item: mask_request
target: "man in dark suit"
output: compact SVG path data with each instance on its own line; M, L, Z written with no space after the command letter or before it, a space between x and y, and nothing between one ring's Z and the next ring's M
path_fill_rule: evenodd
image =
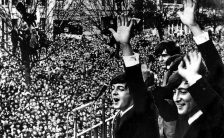
M191 4L185 4L186 6L183 12L179 12L178 15L179 15L182 22L184 24L188 26L194 36L194 39L197 45L199 52L201 52L203 58L205 62L209 74L207 79L215 91L223 98L224 98L224 66L221 58L211 39L210 40L208 32L204 32L199 26L196 21L194 16L195 14L195 3L191 2L187 2Z
M185 0L184 11L178 13L182 22L188 26L192 32L198 48L202 55L205 61L209 74L204 73L198 71L201 69L201 57L196 54L191 54L189 58L185 57L184 60L186 66L184 66L183 62L179 65L178 69L178 73L175 73L169 77L168 86L164 89L154 94L156 102L161 114L163 115L164 119L171 120L175 120L175 118L178 118L176 129L176 138L197 138L201 137L206 138L212 138L216 137L220 138L224 136L224 120L223 116L224 110L223 111L224 104L222 95L223 91L219 91L224 87L219 84L223 84L223 79L218 76L219 72L222 77L223 65L219 55L217 51L206 33L203 32L195 21L194 17L195 3L191 0ZM176 106L176 109L170 105L165 103L164 98L172 95L168 89L173 90L171 89L177 87L172 96L174 102ZM220 82L215 81L220 85L214 84L211 80L215 78L215 76L218 80L222 80ZM173 81L172 82L172 78L180 78ZM182 121L187 121L187 125Z
M165 87L167 85L168 77L172 71L172 70L170 67L172 66L173 62L178 61L176 60L183 58L180 56L182 56L180 51L180 47L177 47L174 41L163 41L158 45L156 46L154 55L157 56L160 63L160 65L163 69L164 70L162 83L161 86L161 87ZM161 117L159 115L159 122L161 122L160 129L161 137L168 138L174 138L175 133L176 121L174 120L170 121L166 121ZM170 100L171 99L165 99L168 100L166 101L171 103Z
M122 15L118 17L118 27L116 33L112 28L110 30L118 43L120 43L121 48L123 53L123 57L125 65L125 73L120 74L111 80L112 91L113 107L120 110L114 118L114 138L159 138L159 134L157 120L157 116L152 96L147 93L147 89L143 80L142 76L141 67L139 63L139 55L134 53L129 43L130 39L130 33L133 22L132 19L129 23L128 17Z
M207 40L202 43L197 45L198 49L202 54L202 56L204 60L209 73L208 78L207 78L209 82L213 88L215 90L216 90L219 95L223 98L224 98L224 66L221 58L219 54L212 41L213 40ZM207 33L204 33L204 35L207 35ZM207 38L206 36L205 38Z
M189 125L188 130L187 128L179 138L183 137L184 138L222 138L224 135L224 102L223 98L214 91L204 76L206 73L204 72L203 65L201 62L201 54L193 53L189 53L187 58L185 55L184 61L182 61L178 67L178 73L182 79L180 85L174 90L173 95L173 100L177 108L178 115L183 115L187 116L188 120L187 121ZM179 129L181 129L181 125L180 127Z
M164 118L168 120L170 119L177 120L177 123L175 137L178 138L222 138L224 135L224 101L222 97L215 91L213 89L207 81L206 78L207 73L204 66L201 62L201 55L194 52L184 57L184 60L179 64L178 68L178 72L172 74L170 77L176 77L178 81L172 82L177 84L174 86L179 85L173 90L172 94L169 90L170 85L173 85L169 80L168 85L165 90L165 88L157 91L157 95L154 94L160 113ZM176 104L173 106L170 104L165 104L165 100L161 98L167 95L172 95L173 102Z

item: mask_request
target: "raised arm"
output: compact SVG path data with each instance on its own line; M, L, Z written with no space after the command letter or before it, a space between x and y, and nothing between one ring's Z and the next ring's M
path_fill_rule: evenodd
M133 97L134 103L134 107L137 112L144 112L147 108L146 103L148 103L149 102L147 98L147 90L143 80L140 63L139 62L139 55L133 52L132 48L130 44L130 38L131 28L133 24L133 21L131 20L129 21L127 16L126 16L122 14L121 16L118 16L117 21L118 29L117 27L117 32L112 29L109 30L112 32L115 39L118 43L120 43L123 54L123 57L125 65L125 70L127 77L127 81L129 89L130 92Z
M184 0L184 9L183 11L179 11L178 14L183 24L187 25L192 32L194 36L198 36L202 34L203 34L203 32L197 23L195 19L195 14L196 2L192 0Z
M174 102L172 101L173 102L168 102L167 99L172 99L173 91L170 89L165 88L167 87L157 87L153 93L155 103L158 109L160 115L164 120L170 122L168 121L173 121L178 119L178 114L177 109Z
M128 17L123 14L117 17L117 32L113 29L111 28L109 29L112 33L115 39L121 46L122 52L123 52L123 56L130 56L134 55L134 53L130 45L130 36L131 30L133 23L133 21L128 21Z
M197 104L197 105L202 112L212 117L211 120L216 119L216 120L221 119L219 120L223 122L219 122L223 124L224 124L223 119L224 119L223 115L224 111L224 101L212 88L208 82L203 78L201 74L199 74L199 71L201 67L201 56L200 52L198 55L196 52L189 54L189 60L186 56L184 59L184 60L186 67L183 66L183 61L178 67L178 71L181 76L186 80L187 80L190 86L188 90L193 98Z
M216 91L220 94L220 96L224 98L224 66L222 62L222 60L219 54L212 41L213 40L209 40L209 36L207 32L202 31L198 24L197 23L195 17L195 12L196 2L191 0L184 0L184 10L179 12L178 13L183 24L187 25L193 34L194 35L194 39L197 45L198 49L201 53L209 72L208 80Z

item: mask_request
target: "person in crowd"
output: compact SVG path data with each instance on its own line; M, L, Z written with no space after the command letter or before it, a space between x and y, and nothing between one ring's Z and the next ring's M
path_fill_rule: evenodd
M167 76L169 76L172 69L170 69L170 65L171 66L173 62L176 62L181 59L181 57L180 48L176 46L175 42L173 41L162 41L155 49L155 53L153 53L157 56L161 66L165 71L164 72L162 83L161 87L163 87L167 85ZM168 122L164 120L164 119L159 116L159 122L161 122L160 129L161 137L172 138L174 138L175 133L176 121L172 121ZM169 99L166 100L169 102Z
M173 100L177 108L178 115L184 115L188 117L188 123L189 125L185 132L175 137L182 138L180 137L189 138L197 138L201 137L206 138L220 138L224 136L224 119L223 115L224 111L224 101L221 96L216 93L207 81L205 75L206 73L204 68L205 68L201 62L201 54L193 53L189 53L189 55L184 57L184 61L181 62L178 67L178 73L181 78L181 82L179 86L173 92ZM182 129L181 126L179 126L179 129Z
M220 91L214 91L212 85L209 84L206 79L213 73L214 74L214 70L210 70L209 74L205 75L206 70L204 66L205 71L199 72L198 71L203 68L200 65L201 59L200 55L194 54L190 54L189 57L184 57L185 65L185 70L183 62L178 66L178 73L173 72L173 75L168 76L168 85L166 86L167 90L161 91L154 94L156 103L160 103L157 106L165 120L175 120L175 118L178 118L177 124L176 129L175 137L179 138L184 137L223 137L223 119L220 115L223 111L223 107L222 96L220 95ZM208 45L212 46L212 44L208 42L204 44L202 43L206 42L206 37L198 25L194 20L194 13L195 3L190 0L186 0L184 6L184 12L179 12L182 22L186 24L191 30L194 35L194 38L199 47L203 45ZM171 92L176 86L177 88L173 94L173 100L176 105L177 109L169 104L165 104L165 100L168 96L172 97L168 92L168 88ZM216 65L212 66L220 67L219 58L216 53L216 51L213 47L212 52L216 54L214 57ZM206 64L209 63L208 58L204 60L208 69L211 64ZM208 56L205 51L201 50L203 56ZM206 97L202 96L204 94L211 94L210 97ZM197 78L195 78L194 82L190 79L194 79L195 76L201 76ZM212 106L218 106L222 111L217 110L218 108ZM194 85L192 84L199 80L200 84L198 82ZM217 102L214 102L214 96L217 100ZM215 122L212 122L208 119L213 119ZM199 79L203 76L202 82ZM194 91L189 91L192 90L193 85L194 86ZM200 94L195 96L195 93ZM182 116L178 117L178 114ZM191 123L195 121L197 123ZM205 128L203 130L203 124ZM210 124L211 123L211 126L207 126ZM184 73L181 71L186 71ZM160 99L162 97L163 101ZM215 121L218 120L219 123ZM187 125L186 122L186 118L187 120ZM217 134L216 131L216 127L217 129Z
M154 55L157 56L160 63L161 67L165 70L163 79L162 86L166 86L167 82L167 76L169 72L169 69L173 62L181 57L181 55L180 48L176 46L175 42L173 41L165 41L161 42L158 46L156 46Z
M12 51L13 55L15 55L17 47L18 47L18 43L19 39L18 32L17 28L15 26L14 24L11 32L11 39L13 46L13 53Z
M139 63L140 61L136 62L139 57L133 51L129 43L130 41L130 33L133 21L131 20L129 25L128 17L123 14L117 18L118 24L117 33L112 29L110 29L113 35L116 40L120 45L123 53L123 57L125 65L125 73L122 73L114 77L111 81L112 93L113 107L119 110L114 119L114 128L113 132L115 138L158 138L159 134L157 121L157 117L154 103L152 97L147 93L147 89L144 83L142 76L141 67Z
M46 59L33 64L31 74L32 82L28 90L24 81L23 73L24 67L14 56L22 57L16 54L12 57L4 49L0 49L0 100L0 137L21 137L29 133L34 137L40 137L40 135L47 134L49 129L52 138L61 133L57 127L61 125L66 126L65 124L68 113L73 109L87 102L96 96L102 82L109 81L118 72L123 71L123 64L121 59L109 58L108 53L112 53L116 50L110 47L100 40L100 34L96 35L91 35L87 37L90 43L84 39L82 41L68 38L58 35L56 39L49 44L47 49L42 47L42 52L39 51L41 59ZM214 31L213 44L207 36L207 32L199 31L202 35L195 35L195 31L191 31L196 39L198 36L204 40L202 41L193 40L192 36L187 30L183 36L164 34L164 40L171 41L175 41L177 46L181 47L181 52L185 53L195 48L195 42L196 42L198 49L201 53L209 73L207 79L215 91L220 95L224 92L223 87L223 65L220 55L224 61L223 36L219 42ZM90 107L86 110L79 111L77 115L79 117L77 121L78 126L77 131L79 133L96 124L100 123L102 114L101 105L102 99L99 99L94 107ZM155 46L159 43L158 37L150 35L147 40L149 43L145 45L145 33L150 33L145 29L141 34L137 34L132 38L130 42L134 51L138 51L142 57L140 61L144 61L147 56L154 53ZM158 87L163 80L159 78L164 75L157 61L151 66L155 77L155 80L146 78L145 83L148 85L155 81ZM175 120L178 115L176 105L173 108L167 107L167 103L162 106L166 109L164 114L160 109L160 114L170 121ZM30 31L26 22L22 21L22 26L18 28L19 39L19 43L25 43L21 36L25 38ZM69 121L68 130L63 127L62 133L68 133L71 138L73 135L74 119L71 113ZM108 102L106 105L106 119L112 116L115 111L110 105L109 95L106 95ZM185 124L188 126L188 117L186 121L180 125L178 120L178 124L182 129ZM175 111L169 119L168 109ZM143 73L148 77L148 67ZM13 45L9 53L15 53ZM26 129L22 128L23 124L29 124ZM153 91L157 87L152 87L149 91ZM186 17L188 22L190 17ZM168 70L172 70L172 65ZM170 99L172 99L172 94L170 94ZM198 25L193 23L194 27ZM45 128L41 128L43 124ZM50 54L49 57L45 55Z
M154 55L157 56L159 60L159 62L161 62L162 67L166 69L169 69L170 63L168 65L167 61L169 58L173 56L178 57L178 56L181 52L179 47L177 47L174 41L163 41L158 45L156 46Z
M208 32L204 32L197 23L194 16L195 14L195 3L191 1L189 3L185 2L185 6L184 11L178 13L183 24L187 25L188 27L191 31L194 36L194 39L197 45L198 50L201 52L203 58L209 73L208 80L211 85L216 92L222 97L224 98L224 66L222 62L222 60L209 35Z

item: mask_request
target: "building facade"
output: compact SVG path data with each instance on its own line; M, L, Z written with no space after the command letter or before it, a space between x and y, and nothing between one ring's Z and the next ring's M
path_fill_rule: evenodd
M2 18L0 20L0 26L1 30L0 31L0 35L2 42L6 42L8 41L9 33L12 27L12 26L17 27L20 25L22 18L21 14L17 11L16 6L18 2L22 2L25 6L27 10L28 13L32 13L37 5L36 10L37 21L36 19L37 26L38 28L46 31L50 34L53 22L53 9L55 4L55 0L0 0L0 5L1 9L4 9L6 14L8 15L9 20L6 20Z

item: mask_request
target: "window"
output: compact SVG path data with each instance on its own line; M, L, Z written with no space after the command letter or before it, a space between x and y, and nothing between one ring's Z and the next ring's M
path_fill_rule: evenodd
M183 2L183 0L177 0L177 4L182 4Z
M9 0L2 0L2 5L8 5Z
M16 28L18 27L18 23L17 25L18 19L12 19L12 26Z
M18 0L12 0L12 5L16 5L18 2Z
M57 1L56 2L56 9L58 9L58 10L63 8L63 6L64 2L59 0Z
M163 3L174 3L176 1L172 0L163 0Z
M38 2L41 6L45 6L46 4L46 0L38 0Z
M46 18L40 18L40 26L42 30L45 30L46 20Z
M26 4L29 5L33 4L32 3L32 0L26 0Z

